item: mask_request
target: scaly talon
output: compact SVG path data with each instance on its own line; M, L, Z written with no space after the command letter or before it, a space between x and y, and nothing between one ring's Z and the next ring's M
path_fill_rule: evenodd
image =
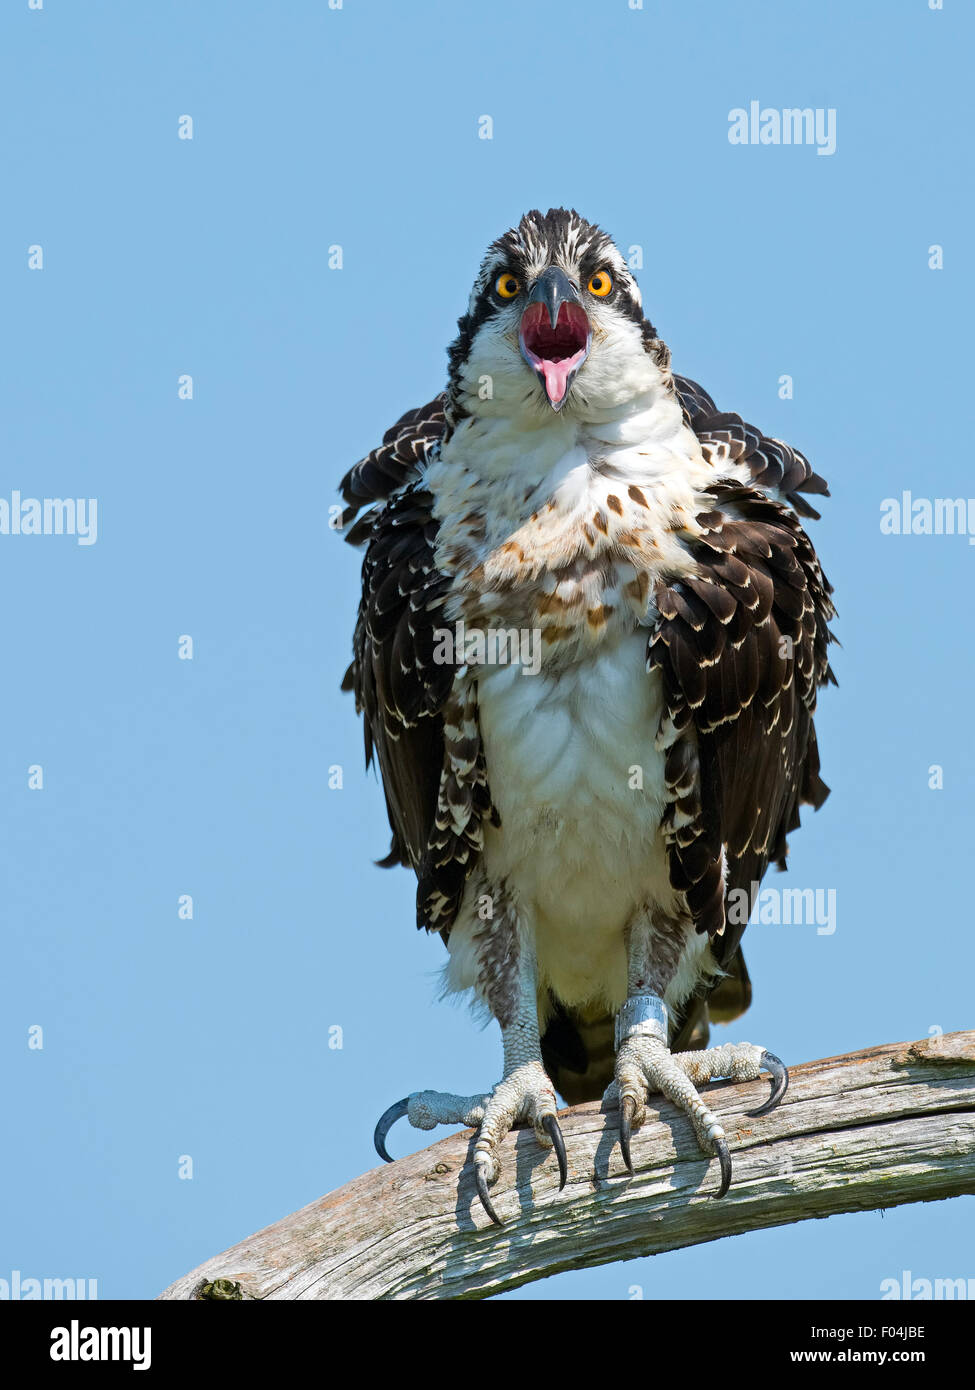
M375 1127L374 1136L374 1144L378 1154L385 1162L390 1163L394 1161L386 1149L385 1141L393 1125L408 1114L409 1098L405 1098L391 1105L383 1114Z
M771 1074L771 1093L768 1099L759 1108L747 1113L750 1117L757 1117L770 1113L780 1102L788 1089L789 1079L788 1069L776 1055L764 1050L761 1055L760 1065Z
M551 1140L556 1153L560 1174L559 1190L562 1191L565 1187L567 1180L567 1157L563 1135L556 1116L548 1114L542 1117L541 1123L542 1127Z
M396 1120L406 1116L414 1127L426 1130L441 1124L462 1124L479 1130L474 1157L476 1189L485 1211L495 1224L503 1224L491 1201L489 1187L498 1177L498 1148L513 1127L522 1123L534 1126L538 1139L553 1146L559 1167L561 1191L566 1185L568 1173L565 1143L555 1112L555 1093L540 1060L531 1060L513 1067L488 1095L462 1096L429 1091L417 1092L388 1108L376 1126L374 1141L380 1157L391 1163L385 1141Z
M721 1181L718 1191L712 1195L716 1200L725 1196L730 1186L732 1178L732 1162L729 1147L726 1140L722 1137L716 1137L712 1141L717 1151L721 1173Z
M616 1057L616 1080L606 1092L605 1100L610 1103L618 1097L620 1112L620 1144L625 1166L633 1174L631 1155L632 1130L643 1120L642 1096L633 1096L634 1085L641 1082L647 1094L662 1092L690 1118L702 1150L718 1158L721 1176L716 1199L728 1193L732 1178L732 1157L724 1131L695 1088L721 1076L740 1082L755 1080L764 1069L772 1075L772 1093L763 1105L750 1114L764 1115L780 1102L788 1085L788 1071L778 1057L762 1048L748 1043L732 1044L706 1050L672 1054L659 1036L635 1033L623 1038Z
M492 1179L488 1178L489 1164L491 1169L497 1167L491 1158L483 1154L475 1154L475 1179L478 1195L485 1211L493 1223L499 1226L504 1224L492 1205L489 1193L489 1183Z
M620 1145L625 1165L631 1175L635 1175L630 1150L630 1144L632 1132L632 1122L636 1109L636 1103L632 1096L626 1095L620 1102L620 1119L619 1123L620 1135Z

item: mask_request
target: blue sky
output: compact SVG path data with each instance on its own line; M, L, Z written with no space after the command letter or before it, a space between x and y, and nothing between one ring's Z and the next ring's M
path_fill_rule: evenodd
M830 801L792 840L790 885L836 890L836 928L753 926L745 938L755 1006L726 1036L759 1038L791 1063L970 1025L970 907L965 879L973 835L971 594L975 551L964 535L882 535L885 497L967 497L974 489L965 432L971 300L968 68L975 18L959 0L879 0L725 4L611 0L445 5L426 0L264 3L8 0L0 17L5 137L0 289L4 305L0 496L97 498L98 538L0 534L7 672L0 762L4 961L0 1030L7 1141L0 1149L0 1274L97 1278L100 1296L148 1297L204 1259L374 1165L371 1127L389 1101L425 1086L470 1093L498 1078L500 1038L437 997L443 946L414 932L411 876L371 867L389 843L380 788L362 769L361 730L339 682L348 660L358 583L358 557L326 527L338 479L400 413L442 388L446 351L485 245L531 207L567 203L643 254L643 300L681 371L703 382L718 402L803 448L833 487L813 537L837 592L840 688L825 693L817 720ZM971 1199L793 1226L647 1260L559 1276L515 1293L518 1298L734 1297L876 1297L888 1276L972 1277ZM835 110L836 147L729 144L729 112L751 103ZM403 1127L396 1152L427 1140Z

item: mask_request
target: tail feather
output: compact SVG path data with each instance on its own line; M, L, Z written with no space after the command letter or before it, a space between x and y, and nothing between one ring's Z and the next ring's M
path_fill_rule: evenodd
M557 1003L541 1041L542 1057L546 1070L557 1090L568 1105L599 1099L614 1076L615 1050L615 1023L611 1014L597 1010L590 1012L566 1009Z

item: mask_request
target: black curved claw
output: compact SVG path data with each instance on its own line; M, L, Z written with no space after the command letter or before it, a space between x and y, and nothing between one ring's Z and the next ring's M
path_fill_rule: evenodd
M763 1105L747 1114L751 1117L758 1117L768 1113L778 1105L787 1091L789 1082L789 1071L777 1056L767 1051L763 1051L760 1061L760 1065L771 1074L771 1094Z
M563 1191L567 1180L567 1158L564 1140L557 1118L553 1115L546 1115L541 1119L542 1127L553 1143L558 1162L560 1174L560 1181L559 1190Z
M494 1223L499 1226L504 1225L491 1204L485 1168L475 1165L475 1176L478 1195L487 1214Z
M730 1186L732 1175L732 1164L730 1152L727 1142L724 1138L715 1138L713 1142L717 1151L721 1172L721 1183L718 1190L714 1195L715 1199L719 1199L725 1196Z
M384 1112L377 1124L374 1133L374 1144L378 1154L385 1161L390 1163L394 1161L388 1153L385 1146L385 1140L390 1130L397 1120L406 1116L408 1112L408 1098L404 1098L391 1106Z
M620 1101L620 1145L625 1165L631 1175L635 1175L630 1152L630 1142L632 1131L632 1120L636 1107L634 1099L628 1095Z

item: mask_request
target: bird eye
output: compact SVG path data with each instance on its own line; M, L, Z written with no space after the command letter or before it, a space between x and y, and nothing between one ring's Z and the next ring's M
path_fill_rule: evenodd
M498 278L495 285L495 289L498 295L503 299L509 300L517 296L520 290L520 283L516 277L509 272L503 272Z
M592 295L602 298L608 296L613 287L612 277L607 270L599 270L589 280L587 288Z

